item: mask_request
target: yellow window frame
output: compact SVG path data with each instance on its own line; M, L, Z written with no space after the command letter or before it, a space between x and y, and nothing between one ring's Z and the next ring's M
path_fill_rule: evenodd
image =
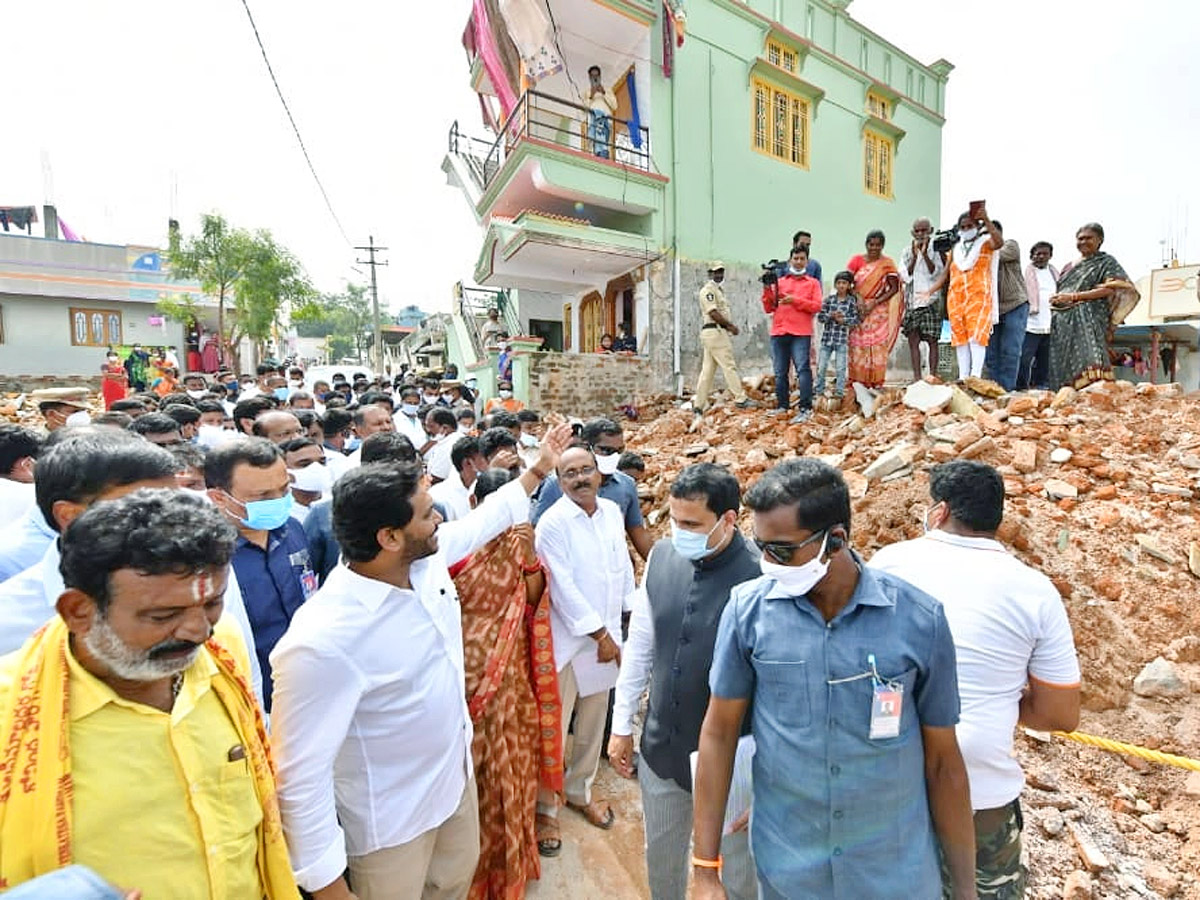
M768 62L792 74L797 74L799 67L799 57L795 50L777 41L768 41L766 48Z
M863 155L864 167L863 187L867 194L883 199L891 200L894 196L894 164L895 148L891 139L868 129L863 131L864 145Z
M753 78L751 82L751 147L756 151L804 169L809 169L810 148L811 103L806 98L761 79Z
M890 121L892 109L891 102L880 94L873 91L867 93L867 112L871 115L884 121Z

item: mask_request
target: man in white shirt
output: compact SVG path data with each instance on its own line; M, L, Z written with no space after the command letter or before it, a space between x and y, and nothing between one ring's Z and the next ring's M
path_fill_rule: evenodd
M418 464L362 465L334 486L333 522L344 560L296 615L271 657L274 680L273 732L278 763L279 801L297 882L318 900L466 897L479 856L479 825L471 750L472 728L466 700L461 612L448 566L528 516L528 496L555 465L571 434L564 425L548 436L537 465L464 519L441 526ZM355 895L341 877L348 864Z
M374 404L367 404L356 409L353 414L353 427L355 433L361 442L376 433L385 432L395 432L395 427L390 412L382 406ZM359 448L347 455L347 468L353 468L361 465L361 443Z
M1024 276L1029 303L1029 314L1017 377L1017 389L1022 390L1032 387L1043 388L1048 387L1050 337L1052 312L1049 300L1057 291L1058 270L1049 263L1053 253L1053 246L1045 241L1039 241L1031 248L1031 264L1025 268Z
M478 439L456 433L455 440L450 456L454 472L446 479L432 486L429 493L445 512L447 521L454 521L467 515L472 508L471 499L475 481L479 474L487 470L488 464L482 453Z
M457 422L454 412L445 407L435 407L427 411L425 418L425 429L428 435L428 442L423 446L422 451L428 474L435 482L447 480L453 471L451 455L454 446L460 436L457 430Z
M1014 727L1019 723L1033 729L1072 731L1079 722L1080 670L1070 625L1060 596L1048 578L1018 561L994 537L1003 517L1004 483L998 472L978 461L955 460L934 468L929 476L932 505L926 514L926 536L880 549L869 566L898 576L942 602L955 646L961 709L957 735L968 774L976 834L976 878L979 898L1023 897L1027 873L1020 862L1022 817L1018 799L1025 781L1012 747Z
M409 385L401 389L399 395L399 406L393 417L393 421L396 431L406 436L418 450L427 442L424 422L418 414L421 396L417 386Z
M565 760L564 791L567 805L582 813L593 826L610 829L615 815L607 801L593 800L591 792L602 746L610 689L615 685L620 662L621 614L634 588L633 571L625 540L624 518L617 504L599 496L601 478L593 451L583 446L574 446L563 452L557 468L558 481L565 494L539 518L534 544L550 583L552 636L562 704L563 735L575 713L574 741L570 758ZM551 847L557 836L557 799L552 791L539 790L539 849L548 840L546 856L558 853Z
M32 430L14 424L0 423L0 510L6 520L12 521L24 515L34 505L34 462L41 451L42 438Z
M906 303L902 329L907 337L915 381L922 377L920 346L923 341L928 348L929 374L936 374L938 365L938 342L942 328L942 311L941 294L929 292L941 275L945 266L943 256L931 246L933 229L930 219L922 217L915 220L912 227L912 243L901 252L900 275L904 284Z

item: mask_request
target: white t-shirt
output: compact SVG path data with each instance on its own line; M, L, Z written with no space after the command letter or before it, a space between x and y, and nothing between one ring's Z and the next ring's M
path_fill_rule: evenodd
M956 648L961 711L956 733L969 776L972 804L975 810L999 808L1019 796L1024 783L1023 773L1012 752L1013 733L1018 720L1020 693L1030 678L1058 687L1078 686L1080 671L1070 625L1060 596L1048 578L1012 557L997 540L962 537L937 530L919 539L883 547L871 560L869 566L896 575L942 602Z
M1050 297L1056 293L1057 288L1053 275L1048 266L1043 268L1034 267L1038 288L1038 312L1030 317L1027 324L1027 332L1039 334L1049 334L1051 330L1051 324L1052 312L1050 304Z

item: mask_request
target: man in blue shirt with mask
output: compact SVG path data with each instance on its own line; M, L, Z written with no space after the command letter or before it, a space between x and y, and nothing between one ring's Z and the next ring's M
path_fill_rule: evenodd
M205 459L205 478L210 498L236 526L239 533L232 564L242 592L255 641L255 651L262 667L264 706L269 713L271 705L270 653L287 629L295 612L316 590L319 584L310 562L308 542L302 525L290 515L292 503L291 481L282 452L276 445L261 437L232 440L211 451Z

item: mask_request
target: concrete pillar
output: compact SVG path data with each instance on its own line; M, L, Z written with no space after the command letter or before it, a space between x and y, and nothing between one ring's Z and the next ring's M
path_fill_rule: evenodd
M59 240L59 227L56 209L55 205L47 204L43 207L44 236L48 239L55 240Z

